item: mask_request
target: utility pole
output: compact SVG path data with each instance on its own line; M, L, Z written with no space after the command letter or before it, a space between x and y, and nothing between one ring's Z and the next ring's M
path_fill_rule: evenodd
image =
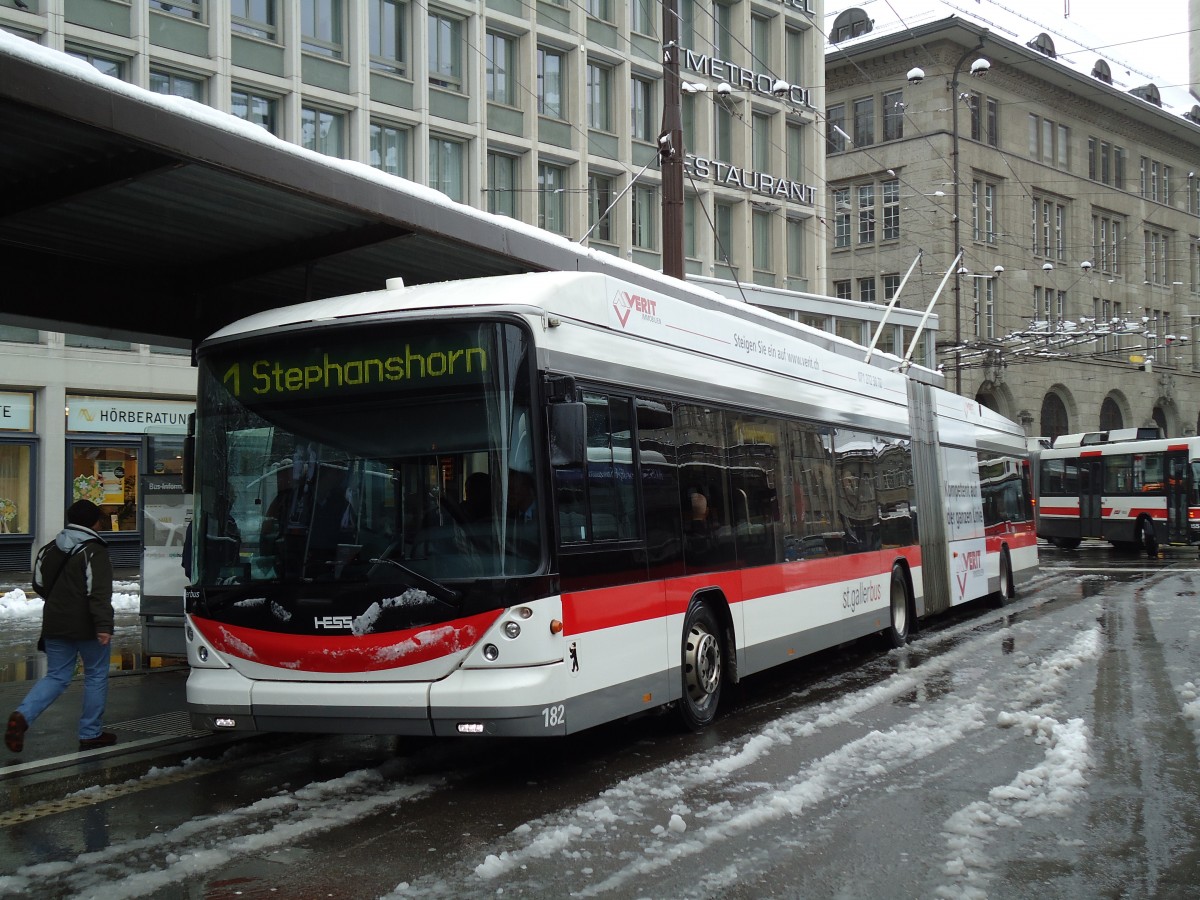
M662 183L662 211L663 273L679 279L684 279L684 215L683 141L681 110L681 86L679 72L680 34L679 0L662 0L663 64L663 116L658 148L658 153Z

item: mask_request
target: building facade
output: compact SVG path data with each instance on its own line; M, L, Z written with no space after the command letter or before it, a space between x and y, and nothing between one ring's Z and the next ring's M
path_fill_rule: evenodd
M1170 437L1200 430L1200 362L1196 326L1200 305L1200 105L1182 86L1156 85L1150 76L989 3L973 18L938 2L907 19L907 3L868 2L828 10L826 121L829 213L827 291L842 298L889 299L914 261L917 265L901 297L902 305L923 307L947 277L936 306L940 314L939 357L951 388L1023 423L1028 434L1044 436L1157 424Z

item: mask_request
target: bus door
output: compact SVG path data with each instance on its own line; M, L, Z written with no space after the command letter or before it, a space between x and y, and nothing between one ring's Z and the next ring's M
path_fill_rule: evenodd
M1170 451L1165 454L1165 465L1168 543L1187 543L1189 538L1189 515L1188 464L1186 451Z
M1100 456L1080 458L1079 463L1079 472L1080 538L1099 538L1104 536L1102 512L1104 486L1102 464Z

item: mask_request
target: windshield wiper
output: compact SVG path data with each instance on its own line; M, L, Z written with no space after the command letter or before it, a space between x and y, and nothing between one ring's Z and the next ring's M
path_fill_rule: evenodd
M459 592L427 577L394 559L386 557L368 559L371 564L386 564L396 567L412 580L417 587L444 603L451 604L458 600L460 596Z

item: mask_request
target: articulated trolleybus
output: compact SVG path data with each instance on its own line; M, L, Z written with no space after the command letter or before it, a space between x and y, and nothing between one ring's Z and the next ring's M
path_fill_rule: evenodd
M1200 540L1200 437L1161 438L1157 428L1131 428L1119 430L1060 436L1049 449L1039 450L1036 477L1038 535L1063 549L1075 549L1083 539L1109 540L1115 548L1156 555L1160 544L1195 544Z
M713 720L723 687L743 676L875 632L901 646L919 618L987 594L1007 599L1038 564L1024 436L1019 427L977 404L819 344L838 341L760 311L702 293L689 302L592 273L541 273L382 290L257 314L225 328L200 346L192 584L186 592L187 700L196 725L212 729L451 735L559 736L650 709L673 707L693 730Z

